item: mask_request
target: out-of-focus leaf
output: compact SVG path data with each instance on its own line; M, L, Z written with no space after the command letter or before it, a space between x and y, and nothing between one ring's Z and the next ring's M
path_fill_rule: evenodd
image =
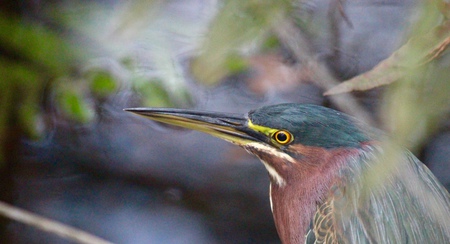
M206 37L205 42L201 49L201 55L194 60L191 66L192 73L202 82L209 84L214 84L225 76L230 72L229 67L234 68L237 66L229 64L236 58L232 57L239 54L238 50L250 42L254 43L264 37L270 29L275 27L277 22L284 18L290 6L290 1L285 0L281 1L270 0L254 1L227 0L224 5L211 25Z
M267 49L268 50L276 48L280 46L280 41L277 36L273 35L270 35L264 42L262 46L263 49Z
M84 55L83 51L74 47L66 40L52 30L45 28L45 26L26 22L22 20L15 19L11 17L0 15L0 41L3 47L22 58L31 62L39 67L43 67L55 75L62 75L69 71L71 66Z
M43 124L39 125L39 110L41 95L43 91L45 85L40 76L39 79L33 80L22 80L22 84L17 89L18 93L22 95L22 99L20 101L21 105L17 106L18 119L24 132L29 138L36 139L40 137L43 130L42 125Z
M227 69L228 70L232 73L236 73L241 72L247 68L248 66L248 62L243 58L241 56L233 55L234 56L230 56L226 61L226 65Z
M153 79L153 80L141 78L133 83L135 91L141 95L143 101L142 102L144 106L153 107L173 107L174 105L171 100L168 92L163 85L162 81L157 79Z
M331 95L354 91L362 91L389 84L398 80L403 77L409 72L413 72L422 66L441 57L441 56L447 49L450 43L450 20L447 20L438 26L423 34L420 30L416 31L416 35L409 39L407 43L401 47L389 57L381 62L371 70L342 83L328 90L324 95Z
M39 133L36 127L34 115L36 115L38 111L37 106L39 95L44 85L42 74L26 66L26 64L17 63L14 61L0 58L0 77L2 77L2 86L1 88L3 92L0 105L4 111L1 118L0 116L0 121L6 123L6 117L2 116L8 116L8 112L18 113L18 118L24 132L29 136L35 138L39 136Z
M91 91L97 96L102 98L107 96L113 92L117 89L117 80L116 82L114 75L109 72L105 70L95 70L90 72L89 76L90 86Z
M39 75L37 71L31 69L24 64L15 63L13 60L8 60L0 57L0 75L2 80L5 81L10 81L21 82L22 85L26 85L27 83L32 82L36 83L39 79Z
M58 104L64 113L71 119L78 122L84 123L88 122L92 120L94 116L94 112L92 108L83 98L82 94L74 89L70 89L67 87L63 87L60 91L57 97Z
M22 126L24 129L28 137L32 139L36 139L40 138L41 135L43 130L42 126L38 112L38 108L37 104L33 104L34 100L29 99L31 101L26 103L20 108L19 112L19 116Z
M450 91L450 73L448 65L431 64L426 68L410 73L400 81L392 85L391 89L386 92L383 106L384 118L386 127L395 134L396 143L403 145L407 145L411 150L420 145L440 124L440 122L444 119L450 108L450 101L449 97Z

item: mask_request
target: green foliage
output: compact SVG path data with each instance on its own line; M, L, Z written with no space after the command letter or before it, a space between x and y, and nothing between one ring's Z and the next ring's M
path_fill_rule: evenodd
M259 1L254 0L250 1L229 0L224 2L224 5L210 26L207 36L202 46L201 55L195 59L192 65L192 72L200 81L209 84L214 84L231 72L241 71L242 65L241 59L235 57L240 55L239 49L249 45L264 41L268 36L269 31L279 23L289 11L291 6L290 1L263 0Z
M143 106L154 107L172 107L174 106L167 90L163 85L162 80L156 79L137 78L133 83L134 87L134 91L141 95L142 102Z
M115 78L112 73L105 70L92 70L94 71L90 71L90 73L88 77L90 84L90 90L97 96L102 98L107 96L117 90L118 86L117 87L117 82Z
M269 35L265 40L263 44L262 43L262 48L266 50L271 50L279 47L280 46L280 42L277 36L273 35Z
M236 73L244 71L248 66L248 65L247 61L243 58L237 55L232 55L225 61L225 65L226 69L232 73Z
M23 20L10 17L4 15L0 15L0 39L3 47L7 49L9 53L13 53L24 61L33 64L35 68L40 69L55 75L63 75L71 69L71 64L81 58L84 52L77 50L72 44L52 30L38 23L27 22Z
M35 138L39 136L39 132L36 128L35 117L39 111L38 101L39 95L43 89L44 83L40 73L32 70L28 68L24 65L0 58L0 77L2 77L2 81L0 83L0 106L3 112L0 118L0 137L3 141L7 132L14 123L20 124L24 132L31 137Z
M84 123L88 122L92 120L94 116L93 110L87 101L82 98L84 98L82 90L80 90L80 86L73 82L69 82L61 83L59 88L56 90L57 94L56 96L57 104L64 114L71 120L79 122Z
M14 146L6 144L16 140L10 138L17 130L31 138L38 138L42 132L40 124L41 105L45 88L50 82L58 77L64 76L72 72L74 64L87 57L86 53L77 47L65 37L56 31L47 27L41 23L23 19L5 14L0 14L0 43L3 51L0 57L0 75L1 79L0 104L2 111L0 118L0 154L1 161L5 153L4 148Z

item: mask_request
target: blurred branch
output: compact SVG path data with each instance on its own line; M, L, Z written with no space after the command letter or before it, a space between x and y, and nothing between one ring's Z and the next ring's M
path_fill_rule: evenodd
M274 31L283 43L289 47L299 62L306 66L306 68L312 75L312 81L316 84L324 89L328 89L337 85L338 81L332 76L326 67L313 58L313 53L309 46L308 41L289 19L285 19ZM375 123L371 115L360 106L354 97L350 94L341 94L343 95L330 97L331 100L343 111L356 117L370 125L374 125Z
M13 220L35 227L43 231L55 234L62 237L74 242L78 243L87 244L112 244L109 242L93 235L70 226L51 220L21 209L0 201L0 215L2 215Z
M395 82L405 75L408 70L417 68L439 58L448 47L450 43L450 21L445 21L443 24L435 28L424 36L413 37L404 45L395 52L389 57L380 63L371 70L333 87L326 92L325 95L332 95L355 91L363 91L368 90Z
M434 28L430 28L437 17L432 15L435 13L434 4L428 4L425 8L421 24L414 30L414 36L410 38L407 42L389 57L381 62L371 70L342 83L333 87L326 92L325 95L332 95L355 91L363 91L368 90L395 82L404 77L406 73L411 72L420 67L440 58L447 49L450 44L450 20L446 20Z

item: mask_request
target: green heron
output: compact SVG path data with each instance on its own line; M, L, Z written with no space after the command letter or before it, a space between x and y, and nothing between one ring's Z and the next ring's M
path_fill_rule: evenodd
M383 155L379 139L349 116L334 110L315 105L295 104L280 104L252 110L245 116L229 114L177 109L147 108L130 108L126 110L160 122L204 132L238 145L259 158L267 170L270 178L270 203L278 234L283 243L450 243L450 195L431 173L413 154L406 150L402 151L399 162L389 169L389 173L381 183L375 186L370 186L365 179Z

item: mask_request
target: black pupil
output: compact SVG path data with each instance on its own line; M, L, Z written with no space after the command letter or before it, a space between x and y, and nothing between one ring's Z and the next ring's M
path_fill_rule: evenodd
M288 138L287 137L286 133L282 132L278 132L276 136L278 141L283 142L287 141Z

